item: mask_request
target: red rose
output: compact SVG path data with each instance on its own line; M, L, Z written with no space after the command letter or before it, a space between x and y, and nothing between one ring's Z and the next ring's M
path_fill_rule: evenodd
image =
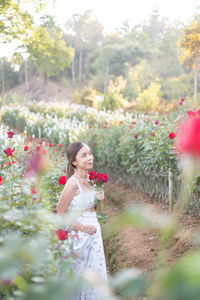
M0 177L0 185L3 184L3 180L1 176Z
M152 136L155 136L155 132L152 132Z
M12 156L14 151L15 151L15 148L11 149L12 148L8 148L3 151L6 155L7 157Z
M181 102L179 102L179 105L183 105L183 103Z
M26 145L25 147L24 145L24 151L28 151L29 149L30 148Z
M33 188L31 188L31 194L36 194L38 192Z
M31 137L30 140L31 141L35 140L35 138L33 137Z
M134 137L136 140L138 138L138 134L135 134Z
M63 145L64 144L59 144L59 147L62 147Z
M95 132L94 136L96 137L97 135Z
M89 124L89 128L92 128L92 126L93 125Z
M155 122L155 125L158 125L159 123L159 121L157 119Z
M64 185L66 182L66 176L61 176L59 179L58 183L61 185Z
M172 133L169 133L168 137L171 139L173 139L177 136L176 135L174 132L170 132Z
M107 174L100 174L98 173L96 177L98 183L103 182L107 182L108 176L107 178Z
M97 174L97 172L96 171L93 171L89 172L89 180L94 180L96 178Z
M101 173L102 179L103 182L107 182L108 178L108 175L104 173L102 175Z
M185 99L183 96L181 99L182 103Z
M50 142L49 147L53 147L53 143L52 145Z
M136 122L134 121L132 121L132 124L136 124Z
M9 161L8 165L9 163L9 166L11 166L11 162Z
M66 240L66 239L68 236L68 232L67 231L62 229L58 229L56 232L57 236L59 240Z
M97 182L102 182L102 178L101 174L97 174L96 178Z
M12 138L14 134L14 132L10 131L8 133L7 131L8 138Z

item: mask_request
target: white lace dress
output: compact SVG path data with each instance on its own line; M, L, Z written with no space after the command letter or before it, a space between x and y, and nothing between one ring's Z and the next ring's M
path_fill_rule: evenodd
M90 270L95 273L102 279L106 281L107 277L106 265L104 251L102 237L100 224L99 224L96 211L92 212L88 211L83 211L80 216L79 215L76 221L84 225L92 225L96 227L97 231L91 235L87 233L80 231L71 231L68 236L69 241L73 244L73 250L79 257L74 259L73 269L74 273L80 276L82 272L86 270ZM75 196L72 200L68 209L69 211L78 210L83 210L89 208L94 207L95 195L96 192L94 190L88 191L83 190L77 178L72 176L67 180L75 180L78 186L79 190L79 194ZM100 296L96 290L92 288L84 287L78 291L76 295L73 299L78 300L93 300L100 299Z

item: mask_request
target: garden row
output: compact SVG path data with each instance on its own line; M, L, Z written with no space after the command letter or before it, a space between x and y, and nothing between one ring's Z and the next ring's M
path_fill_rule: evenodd
M63 144L64 149L71 141L82 140L89 144L95 156L96 166L100 171L108 172L111 178L115 180L121 181L126 184L133 184L150 195L168 203L168 178L169 168L171 169L174 180L173 198L176 199L179 193L181 179L175 145L174 141L176 136L176 127L178 122L187 112L187 104L182 101L180 106L176 113L172 113L161 117L155 116L136 115L127 113L98 111L94 109L79 105L69 105L65 103L32 103L26 106L21 107L13 105L5 107L2 111L2 120L8 125L25 133L30 137L47 138L53 144ZM200 216L200 209L198 200L198 186L193 200L193 204L189 206L190 211Z

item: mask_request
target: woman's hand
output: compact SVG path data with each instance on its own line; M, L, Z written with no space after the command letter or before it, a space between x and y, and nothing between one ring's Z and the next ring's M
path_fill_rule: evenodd
M103 201L105 196L104 197L104 192L102 189L100 192L99 190L96 194L97 201L98 200L99 200Z
M92 235L92 234L96 233L97 230L95 226L91 225L86 226L80 223L76 223L70 228L73 230L77 231L81 231Z
M91 225L87 225L89 226L82 226L84 227L80 230L91 235L95 233L96 233L97 230L95 226Z

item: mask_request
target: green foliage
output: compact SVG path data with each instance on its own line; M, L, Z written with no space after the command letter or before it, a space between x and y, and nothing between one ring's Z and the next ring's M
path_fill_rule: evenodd
M165 80L162 80L162 83L163 97L167 99L175 99L183 97L186 95L191 98L193 94L193 77L192 73L188 73L190 74L182 74L176 77L170 77Z
M124 95L128 97L129 100L134 99L137 97L141 90L142 89L147 88L150 82L149 81L153 76L152 77L152 72L150 69L150 67L145 60L142 60L139 64L131 68L129 65L129 69L127 81L124 93Z
M98 107L101 109L105 109L108 110L113 111L120 108L123 100L123 98L122 94L124 90L126 83L126 82L121 75L120 77L116 78L116 81L110 80L108 87L107 93L104 95L104 99L102 103L100 103Z
M26 118L24 116L20 116L19 114L20 112L19 110L18 110L11 111L6 111L2 116L2 121L6 124L22 132L24 131L26 124ZM17 115L17 119L16 117Z
M27 34L28 30L31 30L32 28L33 23L33 19L30 14L26 12L21 10L19 2L10 0L6 1L2 0L0 4L1 17L0 22L0 35L3 41L6 42L10 41L14 38L15 39L22 39L25 34Z
M62 34L61 30L58 28L54 28L50 35L43 25L38 27L36 27L31 36L26 42L27 51L30 53L30 57L36 65L38 69L48 77L53 76L64 70L65 67L69 67L74 54L73 48L67 48L63 39L61 38Z
M83 105L95 107L97 108L98 106L96 95L97 95L97 91L91 88L84 88L82 92L76 91L72 96L75 103L83 104Z
M199 252L193 253L187 255L180 260L176 265L172 267L170 271L162 276L162 284L164 291L164 299L171 299L184 300L191 299L198 300L200 291L199 270L199 265L200 257Z
M19 80L18 73L12 68L12 64L10 63L6 57L1 57L0 60L0 73L1 75L0 90L3 95L3 91L5 94L5 91L13 87L18 84L19 84ZM4 86L1 85L5 84L4 85ZM4 92L3 90L4 88Z
M137 108L139 111L144 112L151 111L155 112L158 105L159 105L161 94L160 89L161 87L159 83L157 82L151 82L148 88L144 90L139 93L137 99L136 97Z

